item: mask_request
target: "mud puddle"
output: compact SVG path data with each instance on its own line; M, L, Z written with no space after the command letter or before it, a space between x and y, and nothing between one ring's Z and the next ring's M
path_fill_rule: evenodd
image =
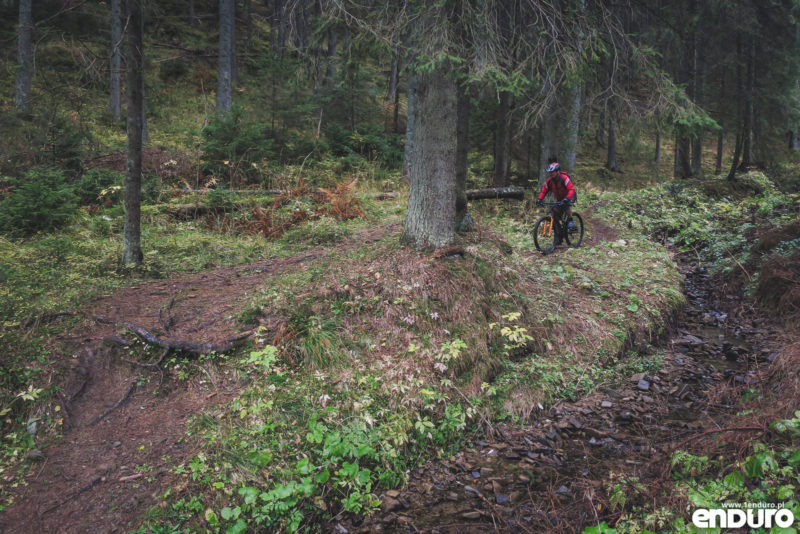
M581 532L583 528L613 516L604 497L609 487L624 477L644 486L663 474L663 461L684 442L703 430L719 428L747 388L757 384L760 371L771 362L770 335L776 333L761 327L759 319L742 314L736 317L712 308L713 282L702 269L683 268L688 303L672 336L657 346L665 351L662 368L652 375L641 373L628 377L615 388L598 391L575 402L561 402L536 416L529 426L523 428L495 427L492 436L476 441L449 459L429 461L411 474L407 489L384 492L381 512L361 522L355 517L332 525L333 532L428 532L437 533L528 532ZM722 388L722 384L733 384L735 388Z

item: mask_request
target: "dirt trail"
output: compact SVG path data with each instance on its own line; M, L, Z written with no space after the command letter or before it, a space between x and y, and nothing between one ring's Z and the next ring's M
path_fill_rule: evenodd
M244 385L222 375L214 376L203 370L189 380L177 380L172 370L144 369L124 361L130 357L125 348L102 342L117 335L115 323L126 321L151 331L158 331L163 338L216 344L240 330L233 316L243 302L272 275L290 269L307 269L310 263L329 252L321 248L285 258L266 259L245 266L222 268L177 279L145 282L96 300L84 310L86 320L59 340L69 347L54 364L62 371L60 405L64 421L64 436L44 446L25 483L18 488L14 504L0 515L0 532L18 533L29 532L127 532L140 523L146 510L158 502L169 487L180 493L180 478L169 470L197 453L200 447L185 435L188 419L213 405L227 403ZM370 230L341 245L338 250L357 247L397 231L392 225ZM95 321L96 317L105 317L110 323Z
M666 350L663 365L657 373L632 375L618 387L604 389L574 402L562 402L535 417L531 424L523 428L496 427L493 433L446 460L432 460L413 472L406 490L385 492L382 512L362 523L348 521L342 525L348 532L427 532L450 533L507 532L581 532L584 526L617 519L599 491L614 473L639 477L646 488L654 488L664 475L662 461L684 440L690 440L704 430L722 428L735 406L743 388L754 385L774 355L772 341L778 330L762 328L761 321L751 315L733 318L712 308L709 302L712 289L709 275L688 265L682 269L686 278L686 293L689 303L672 336L659 344ZM731 384L740 388L722 389L720 384ZM626 491L632 499L636 491Z

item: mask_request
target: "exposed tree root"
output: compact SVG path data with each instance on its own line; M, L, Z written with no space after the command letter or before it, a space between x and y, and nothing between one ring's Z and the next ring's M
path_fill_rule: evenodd
M180 340L168 339L163 339L158 337L146 329L127 321L117 322L101 316L98 316L94 319L101 323L118 325L124 327L131 331L143 340L149 344L157 346L168 351L177 350L198 355L204 355L212 352L223 353L230 351L250 337L255 333L255 329L244 332L228 337L221 343L199 343ZM166 355L162 355L162 359Z
M120 400L92 421L88 426L92 426L94 425L106 417L124 403L129 397L135 388L137 382L132 380L129 385L128 389Z

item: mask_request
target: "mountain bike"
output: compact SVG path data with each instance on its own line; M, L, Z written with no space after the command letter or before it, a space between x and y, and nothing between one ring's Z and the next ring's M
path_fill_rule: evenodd
M539 218L535 224L534 229L534 242L537 249L545 254L552 253L558 242L558 237L561 236L563 241L569 246L577 248L582 242L584 235L584 223L581 215L573 210L572 217L574 223L574 227L568 229L568 222L569 218L565 209L561 212L561 216L556 218L553 207L559 204L558 202L546 202L544 205L550 208L550 213Z

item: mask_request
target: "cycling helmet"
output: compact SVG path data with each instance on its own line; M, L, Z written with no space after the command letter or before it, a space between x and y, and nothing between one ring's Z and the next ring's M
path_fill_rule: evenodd
M560 166L558 162L554 162L548 165L546 170L548 173L560 170Z

